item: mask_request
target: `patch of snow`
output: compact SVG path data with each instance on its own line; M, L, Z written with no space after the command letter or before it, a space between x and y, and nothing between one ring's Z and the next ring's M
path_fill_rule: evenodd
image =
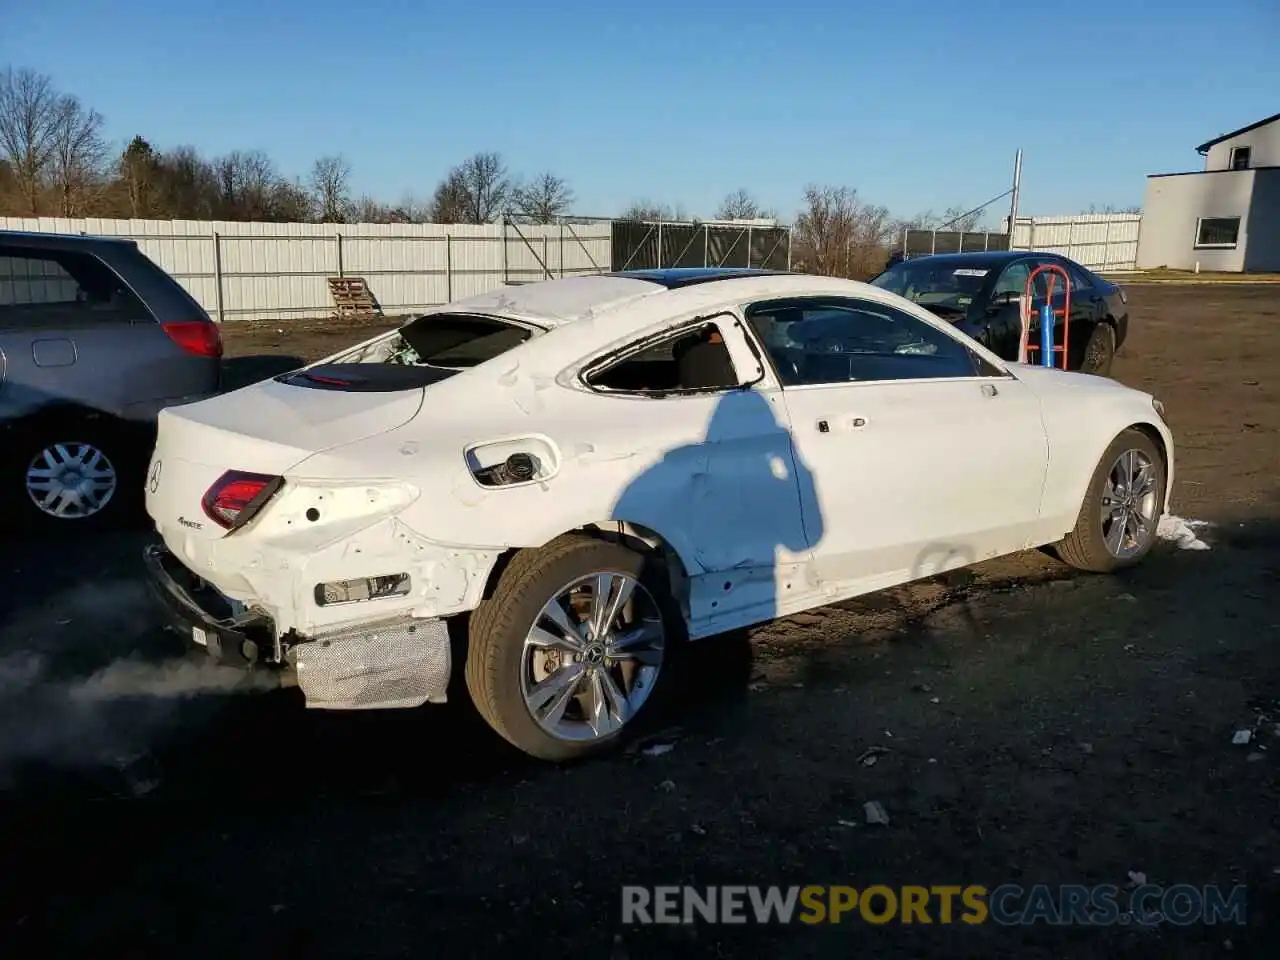
M1189 550L1209 550L1210 546L1198 537L1195 530L1200 527L1205 527L1209 525L1206 521L1190 520L1171 515L1166 515L1159 520L1157 535L1163 539L1173 541L1180 549Z

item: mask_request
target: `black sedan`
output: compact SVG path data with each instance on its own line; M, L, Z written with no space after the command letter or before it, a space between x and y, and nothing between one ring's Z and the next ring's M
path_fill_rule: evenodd
M903 260L889 267L870 283L900 295L951 322L1006 360L1017 361L1021 334L1018 302L1034 269L1046 263L1062 267L1071 278L1068 369L1108 376L1116 350L1125 342L1128 328L1127 295L1119 285L1109 282L1070 259L1055 254L1020 251L933 255ZM1056 271L1042 271L1033 280L1029 361L1039 363L1039 316L1052 279L1052 305L1055 311L1055 345L1061 347L1065 299L1062 278ZM1061 367L1061 352L1055 356L1055 366Z

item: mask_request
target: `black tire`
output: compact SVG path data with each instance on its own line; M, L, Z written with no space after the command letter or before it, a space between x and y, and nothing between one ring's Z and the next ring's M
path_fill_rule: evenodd
M1096 325L1086 345L1081 365L1081 372L1109 378L1116 351L1116 331L1110 323L1103 321Z
M519 551L501 575L494 592L471 614L465 670L466 686L478 713L496 732L521 751L539 759L557 762L579 760L615 749L647 724L650 717L662 714L662 704L670 699L676 663L687 638L684 620L671 594L666 569L652 558L621 545L581 535L565 535L542 548ZM637 579L660 612L665 640L662 665L646 699L633 716L612 734L587 741L571 741L551 735L532 716L522 689L524 640L543 608L563 586L597 572L617 572Z
M142 432L107 419L66 416L44 418L15 426L3 439L4 452L0 459L1 482L7 500L14 508L8 515L9 526L19 530L34 528L51 533L68 533L117 527L140 516L142 511L142 481L149 451ZM75 456L82 451L96 451L102 455L96 466L108 465L114 476L114 485L102 506L93 510L71 510L60 517L38 505L27 480L30 467L46 465L44 451L55 451L59 445Z
M1158 444L1142 431L1131 427L1118 435L1107 448L1094 472L1085 495L1074 529L1061 541L1054 545L1053 552L1066 564L1082 571L1108 573L1140 563L1147 555L1157 539L1156 528L1164 511L1167 476L1167 464ZM1136 551L1123 557L1117 556L1108 548L1104 536L1103 507L1111 470L1122 454L1130 450L1137 451L1152 464L1155 500L1153 518L1144 540Z

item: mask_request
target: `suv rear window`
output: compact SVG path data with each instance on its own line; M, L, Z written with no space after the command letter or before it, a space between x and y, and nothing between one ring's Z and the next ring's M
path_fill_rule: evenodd
M0 245L0 318L21 322L27 318L45 324L98 320L111 321L151 320L150 312L109 266L91 254L79 251L55 250Z

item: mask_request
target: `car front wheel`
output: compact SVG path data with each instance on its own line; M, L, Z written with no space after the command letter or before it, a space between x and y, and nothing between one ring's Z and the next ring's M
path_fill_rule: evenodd
M471 616L465 675L468 689L480 715L511 744L534 757L557 762L580 759L615 747L656 704L656 694L666 687L675 646L684 640L683 622L671 597L663 569L648 557L619 544L571 534L540 549L519 552L501 576L495 591Z
M1095 469L1073 530L1053 548L1059 558L1072 567L1091 572L1109 572L1140 563L1155 543L1159 520L1163 514L1166 489L1166 463L1158 445L1144 432L1131 428L1122 432L1109 446Z

